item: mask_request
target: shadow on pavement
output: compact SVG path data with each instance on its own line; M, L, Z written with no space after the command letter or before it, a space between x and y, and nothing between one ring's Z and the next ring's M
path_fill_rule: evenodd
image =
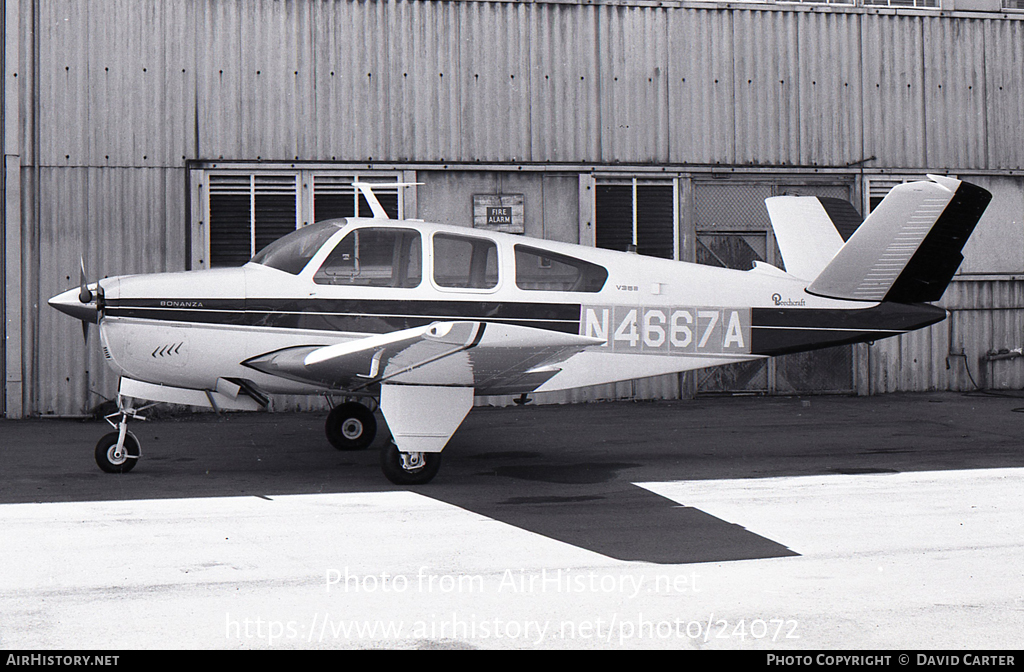
M1022 399L939 394L862 398L723 398L681 402L615 403L474 410L446 448L443 467L434 482L411 491L550 538L617 559L673 564L793 556L782 540L770 540L692 507L680 505L633 484L644 482L1024 466L1019 439L1024 414L1016 413ZM108 429L104 423L51 420L0 421L0 503L117 500L396 491L380 474L376 449L389 439L384 429L370 450L350 454L332 450L323 435L324 413L297 414L237 414L218 417L207 414L132 424L142 444L143 459L131 474L102 474L93 462L93 445Z

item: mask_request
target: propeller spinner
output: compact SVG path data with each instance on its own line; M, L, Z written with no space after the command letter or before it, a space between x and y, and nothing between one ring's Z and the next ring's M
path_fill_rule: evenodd
M89 323L98 323L102 300L102 289L98 282L90 284L88 281L83 257L80 264L80 287L68 290L49 299L48 305L83 322L83 333L87 337Z

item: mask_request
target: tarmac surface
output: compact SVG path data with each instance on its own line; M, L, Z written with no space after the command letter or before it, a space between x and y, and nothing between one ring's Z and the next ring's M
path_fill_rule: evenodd
M389 439L384 424L371 450L336 452L323 436L325 413L196 415L131 423L144 455L131 474L105 474L93 463L93 445L110 428L104 423L49 419L0 422L0 649L480 648L861 649L1017 649L1024 637L1024 397L943 393L870 397L712 398L684 401L474 409L447 446L439 475L429 485L400 488L383 479L376 449Z

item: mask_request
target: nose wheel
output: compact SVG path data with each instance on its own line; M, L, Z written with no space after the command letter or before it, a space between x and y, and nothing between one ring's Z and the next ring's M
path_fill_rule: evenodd
M134 468L141 456L140 442L134 434L127 430L127 423L129 418L144 420L139 412L153 406L153 404L137 409L132 409L132 399L118 396L118 411L104 418L116 431L106 434L97 442L95 450L95 460L102 471L109 473L127 473Z
M112 432L103 436L96 445L95 458L98 465L102 470L108 473L128 473L136 464L141 454L140 445L136 436L130 432L126 432L123 440L120 440L120 432Z

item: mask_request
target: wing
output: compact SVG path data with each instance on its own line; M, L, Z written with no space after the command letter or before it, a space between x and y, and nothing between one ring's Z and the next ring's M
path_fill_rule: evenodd
M246 360L244 364L263 373L340 390L357 391L379 383L416 385L473 387L478 394L508 394L532 390L559 372L557 364L589 346L603 344L603 340L523 326L471 321L437 322L421 327L356 339L328 346L297 346L271 352Z

